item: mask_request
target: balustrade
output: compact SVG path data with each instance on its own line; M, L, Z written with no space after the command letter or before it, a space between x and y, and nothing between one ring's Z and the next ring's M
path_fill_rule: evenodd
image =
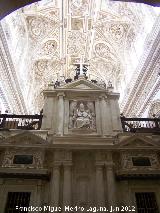
M31 115L23 115L5 114L0 114L0 130L9 129L15 129L32 130L39 130L41 128L42 120L43 115L42 114L38 115L39 114Z
M160 118L127 118L123 116L121 116L121 120L122 126L124 132L147 132L160 133Z

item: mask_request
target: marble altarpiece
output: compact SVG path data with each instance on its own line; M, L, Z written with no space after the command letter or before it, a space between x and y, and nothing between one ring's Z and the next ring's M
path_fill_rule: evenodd
M136 206L135 196L135 192L155 192L157 199L157 206L160 202L159 198L160 192L159 187L160 161L158 149L159 149L159 136L146 133L123 133L120 118L120 113L118 103L119 94L114 92L111 86L106 88L88 80L83 76L79 76L78 80L55 87L51 83L44 92L44 102L42 126L40 130L11 130L7 132L2 131L0 139L0 206L4 213L8 192L31 192L30 205L37 206L41 206L48 205L57 207L72 206L81 206L87 209L91 206L110 208L110 206ZM17 163L15 160L16 156L23 156L28 156L29 163ZM142 166L136 165L139 159L147 159L147 163ZM150 180L152 177L156 177L155 181Z

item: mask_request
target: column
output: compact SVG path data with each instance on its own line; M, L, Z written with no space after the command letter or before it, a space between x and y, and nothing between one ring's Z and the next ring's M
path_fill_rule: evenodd
M53 206L58 207L59 205L59 195L60 179L60 164L56 164L53 166L51 178L50 193L50 205Z
M64 163L64 175L63 190L63 207L66 206L67 206L71 205L72 201L71 199L72 199L71 195L72 191L71 190L71 182L72 184L71 180L72 182L71 177L72 176L71 169L72 163L68 162L66 163Z
M65 97L64 93L58 93L57 96L59 97L58 104L58 134L61 136L63 136L64 122L64 95Z
M103 169L104 165L102 164L96 164L96 198L97 206L105 206L104 191L104 182Z
M108 202L108 207L112 206L116 206L116 192L115 179L114 168L113 170L114 166L113 162L107 162L106 165L106 170L107 186Z

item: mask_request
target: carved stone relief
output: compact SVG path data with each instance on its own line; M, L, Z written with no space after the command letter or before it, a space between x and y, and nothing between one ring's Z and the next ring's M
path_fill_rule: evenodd
M46 41L43 47L45 55L46 54L47 55L51 55L52 53L52 57L55 53L57 48L57 42L54 40L49 40L47 41Z
M82 101L78 100L80 101L70 101L69 112L69 129L90 129L95 130L96 128L96 118L94 102L90 101Z
M89 0L70 0L70 11L72 14L72 15L76 16L80 16L80 15L82 16L86 14L87 14L89 7Z
M56 26L56 20L50 20L45 17L37 16L28 16L27 19L28 26L31 37L34 38L38 39L43 37L49 33L51 33L53 31L53 27L51 26Z
M74 32L76 31L73 31L69 33L68 36L68 41L67 50L68 54L74 55L78 55L78 54L82 55L86 52L85 51L86 35L82 32L78 31Z
M23 151L15 150L9 151L11 150L7 150L4 154L2 161L2 167L19 168L43 168L44 154L43 152L39 151L31 151L27 150ZM13 161L15 155L33 155L33 163L31 164L14 164Z
M35 77L35 80L38 81L38 85L36 85L36 87L39 91L40 88L41 92L44 88L44 85L48 85L53 79L57 79L57 75L56 73L60 71L61 67L61 63L57 58L53 59L54 58L50 59L52 60L42 59L35 61L33 68Z
M151 103L148 115L150 115L147 117L153 117L151 116L155 115L155 117L160 117L160 100L158 99L156 100Z
M143 170L143 169L148 171L149 170L160 169L160 165L159 163L157 154L153 154L137 153L123 153L121 157L121 164L123 169L128 170L135 170L133 171L139 170ZM151 166L134 166L132 160L133 157L145 157L149 158L150 162L151 162Z

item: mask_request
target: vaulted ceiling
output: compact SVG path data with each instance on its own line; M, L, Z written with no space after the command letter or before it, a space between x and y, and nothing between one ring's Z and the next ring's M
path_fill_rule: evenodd
M111 2L107 0L43 0L20 9L9 15L1 21L0 29L1 33L0 47L1 47L0 73L1 77L0 84L1 108L6 108L15 113L37 113L43 106L43 99L42 92L48 85L52 81L69 77L73 78L75 68L73 64L81 59L85 62L89 64L88 74L90 78L104 81L106 84L111 81L116 91L120 92L121 96L120 101L121 110L130 116L142 115L146 109L142 106L144 102L146 107L157 94L159 86L158 70L159 58L160 19L159 15L160 9L155 8L142 4L115 2ZM153 94L148 96L149 92ZM142 100L140 105L137 104Z

